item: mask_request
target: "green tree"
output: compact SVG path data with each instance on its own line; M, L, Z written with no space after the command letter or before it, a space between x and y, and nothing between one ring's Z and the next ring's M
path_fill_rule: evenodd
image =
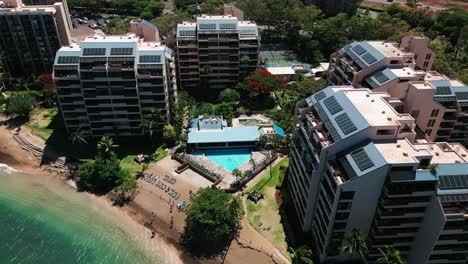
M175 129L173 126L168 124L163 127L163 138L167 143L172 144L173 144L177 137Z
M138 184L135 178L130 175L127 174L122 180L121 184L115 188L115 190L118 194L118 196L115 202L118 204L123 204L128 202L132 200L136 196L138 189Z
M87 134L81 129L80 128L74 131L70 134L70 140L71 140L73 144L86 144L89 142L87 141L88 137Z
M188 15L187 17L184 13L167 13L158 17L151 21L154 24L158 27L159 32L161 36L167 36L170 32L176 28L177 23L181 23L183 20L188 19Z
M343 245L340 249L340 255L348 254L353 255L357 255L362 258L365 258L367 254L368 250L367 243L362 232L361 231L357 229L353 229L350 234L346 234L344 238Z
M405 262L400 254L399 250L396 249L392 247L387 246L386 245L384 249L380 248L378 248L379 254L380 252L380 257L377 261L378 263L391 264L404 264Z
M103 136L99 141L97 145L98 150L99 150L103 153L113 153L113 149L118 147L118 145L114 144L114 143L113 139L107 136Z
M120 166L120 162L114 153L109 152L104 155L102 153L97 155L94 161L87 162L81 165L80 164L79 173L80 178L78 182L79 187L86 190L96 193L105 193L111 190L122 183L126 177L130 177L127 172L122 170Z
M125 21L115 18L113 19L112 19L105 25L104 25L103 29L102 29L105 34L112 35L120 35L128 33L129 29L129 28L128 24Z
M240 100L240 96L239 92L233 89L228 88L221 91L221 92L219 96L219 102L236 102Z
M312 250L309 248L305 246L302 246L296 249L290 248L290 254L292 261L293 264L312 264L314 263L312 259L313 255Z
M7 99L6 107L5 111L7 115L13 116L28 117L33 108L33 107L36 102L36 101L34 97L26 93L17 93L19 94L14 94Z
M196 193L192 202L186 209L186 215L184 232L181 237L181 242L185 249L197 257L209 257L219 255L223 250L227 248L231 241L237 236L240 225L240 220L243 213L237 201L232 196L217 188L203 188Z

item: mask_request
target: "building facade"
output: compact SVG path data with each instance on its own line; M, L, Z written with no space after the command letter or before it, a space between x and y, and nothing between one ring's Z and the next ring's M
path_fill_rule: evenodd
M160 127L171 120L170 109L172 98L172 94L175 90L174 84L171 78L174 72L171 51L158 42L148 42L134 34L129 34L125 36L96 36L86 39L79 45L63 47L58 51L54 66L54 80L57 90L61 110L68 132L80 129L96 137L105 136L125 136L142 135L141 121L145 118L152 118L155 112L159 114ZM153 110L158 108L159 112Z
M299 103L296 110L297 124L292 138L288 181L294 205L303 230L310 233L317 253L321 261L350 259L339 255L338 250L342 245L344 236L356 229L360 230L369 242L368 262L374 263L380 256L378 249L387 245L397 248L408 263L465 263L468 252L466 235L468 180L466 173L468 166L467 150L459 143L435 143L422 139L416 139L415 121L410 115L398 113L391 105L390 96L385 93L372 92L368 89L357 89L349 87L329 87Z
M419 71L430 71L435 57L434 52L427 47L429 40L427 37L412 36L408 36L403 38L400 44L391 43L379 41L368 41L354 42L335 53L331 55L328 80L331 85L351 85L355 87L365 87L370 84L365 83L366 79L378 72L388 69L397 69L410 68Z
M224 88L233 87L246 76L251 72L256 69L259 56L260 39L257 26L254 22L248 21L240 21L235 17L229 15L223 16L204 16L197 17L196 23L186 22L177 25L176 38L176 57L178 82L178 86L182 88L192 89L197 88Z
M25 6L19 1L8 1L4 2L4 7L0 9L0 52L2 52L4 63L8 71L14 76L28 76L32 74L40 75L39 74L52 72L52 68L57 50L63 45L70 45L71 41L69 17L67 16L68 11L62 3L55 3L52 5L45 5Z

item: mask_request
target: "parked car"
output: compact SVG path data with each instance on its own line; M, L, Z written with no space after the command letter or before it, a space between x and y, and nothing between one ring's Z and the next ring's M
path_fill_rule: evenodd
M99 28L99 26L95 24L90 24L89 27L94 30Z
M88 24L88 21L86 20L80 19L79 17L78 22L80 24Z

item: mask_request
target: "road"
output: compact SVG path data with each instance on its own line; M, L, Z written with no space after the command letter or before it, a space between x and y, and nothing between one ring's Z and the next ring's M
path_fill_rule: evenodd
M407 1L405 0L394 0L391 2L390 2L387 0L365 0L365 2L371 2L381 4L385 4L390 5L394 3L405 4L406 4ZM422 2L423 3L422 7L425 8L427 7L428 8L434 11L437 11L445 9L445 8L437 6L427 5L426 5Z

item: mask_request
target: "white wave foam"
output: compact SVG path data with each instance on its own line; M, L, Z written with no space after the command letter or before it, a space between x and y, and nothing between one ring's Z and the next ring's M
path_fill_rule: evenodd
M12 167L11 167L6 164L0 163L0 170L6 172L10 174L13 173L18 172L22 172L18 170L17 170Z

